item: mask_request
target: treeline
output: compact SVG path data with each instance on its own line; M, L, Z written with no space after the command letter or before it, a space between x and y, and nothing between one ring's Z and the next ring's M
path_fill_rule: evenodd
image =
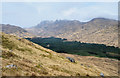
M105 57L118 59L120 60L119 56L120 57L119 53L120 51L120 49L117 47L111 46L107 46L103 44L97 44L87 43L83 43L76 41L67 41L67 39L55 38L54 37L44 38L37 37L35 38L25 38L27 39L44 47L60 53L64 53L75 54L83 56L90 56Z

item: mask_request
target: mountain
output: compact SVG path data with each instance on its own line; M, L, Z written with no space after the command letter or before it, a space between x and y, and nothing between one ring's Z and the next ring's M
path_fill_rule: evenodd
M0 56L0 60L2 60L2 76L100 76L101 72L102 73L106 76L118 76L118 60L106 58L102 58L90 56L82 56L67 54L61 53L63 54L57 53L49 49L47 49L34 43L27 40L23 38L17 37L12 35L1 33L2 39L2 45L0 45L2 47L0 47L2 51L2 56ZM74 59L75 61L75 63L70 61L65 57L69 57Z
M15 35L21 37L27 37L30 36L28 37L33 36L31 34L27 32L28 31L18 26L16 26L8 24L0 24L0 28L2 28L2 32L7 33L5 34L10 34Z
M103 18L95 18L87 22L81 22L77 20L64 20L48 21L43 21L39 24L35 26L28 29L26 30L29 32L36 35L43 37L52 37L50 36L61 38L65 38L70 41L78 41L86 43L91 43L104 44L110 46L114 46L118 47L118 22L115 20Z

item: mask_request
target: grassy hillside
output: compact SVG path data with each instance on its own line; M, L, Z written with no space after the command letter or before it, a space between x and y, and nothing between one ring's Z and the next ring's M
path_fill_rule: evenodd
M56 38L52 37L46 38L35 37L37 38L26 38L29 40L42 46L55 51L59 53L64 53L75 54L85 56L90 56L105 57L118 59L120 60L119 56L120 58L120 55L118 54L120 51L120 49L113 46L107 46L103 44L97 44L87 43L83 43L75 41L66 41L66 39Z
M89 76L99 76L101 72L104 73L105 76L118 76L118 61L114 59L100 58L95 57L79 56L72 55L60 54L48 49L42 47L25 39L10 35L2 33L2 48L1 46L2 53L2 57L0 57L0 58L2 61L2 75L5 76ZM66 58L67 56L72 57L74 58L76 62L74 63L71 62L67 59ZM17 67L8 68L7 65L11 65L12 64L16 66Z

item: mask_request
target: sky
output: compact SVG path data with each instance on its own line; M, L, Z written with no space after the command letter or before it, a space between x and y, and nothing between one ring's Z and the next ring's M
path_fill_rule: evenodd
M19 26L25 28L37 25L39 23L42 21L47 20L54 20L52 21L59 20L78 20L82 22L86 22L94 18L102 17L105 18L113 19L117 20L118 18L118 3L116 2L2 2L2 23L5 24L9 24Z

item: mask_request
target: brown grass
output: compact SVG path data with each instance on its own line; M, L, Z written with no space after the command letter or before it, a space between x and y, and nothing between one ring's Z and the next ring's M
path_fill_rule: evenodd
M2 34L4 37L4 41L6 41L6 40L12 44L14 44L15 45L9 49L9 45L11 46L10 44L8 45L3 45L3 47L1 48L3 52L2 57L2 71L3 71L2 75L5 76L87 76L85 75L94 76L99 76L101 71L102 72L103 72L105 76L116 76L118 75L118 71L117 67L118 61L116 60L104 58L100 58L88 56L82 56L66 54L61 54L54 52L53 51L42 47L38 45L28 41L29 40L21 39L24 41L17 40L20 38L13 36L11 36L6 34ZM12 68L8 69L7 70L6 65L11 65L9 64L13 64L17 66L17 69ZM74 58L77 63L73 63L66 59L67 56ZM11 48L14 50L10 53L9 50L11 50ZM17 46L16 48L14 47ZM84 65L81 65L82 64Z

